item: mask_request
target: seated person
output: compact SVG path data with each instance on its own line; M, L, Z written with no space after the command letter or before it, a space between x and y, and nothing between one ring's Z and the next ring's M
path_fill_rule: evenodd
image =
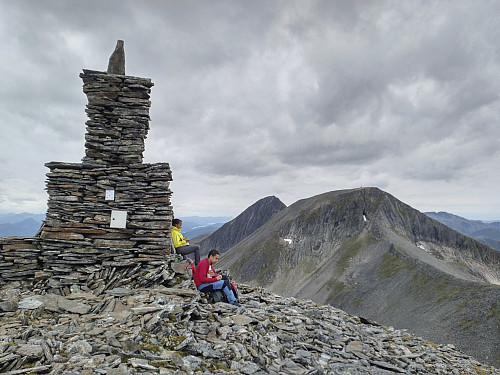
M183 259L186 259L188 254L194 253L195 259L195 265L199 265L197 264L200 263L200 245L189 245L189 239L183 236L180 231L182 226L182 220L178 219L173 219L172 224L171 233L174 246L177 254L183 255Z
M220 255L217 250L211 250L208 255L208 257L201 261L195 270L193 278L198 290L204 292L209 292L222 289L227 298L228 302L231 304L239 306L231 287L227 276L218 275L213 268L213 265L218 262Z

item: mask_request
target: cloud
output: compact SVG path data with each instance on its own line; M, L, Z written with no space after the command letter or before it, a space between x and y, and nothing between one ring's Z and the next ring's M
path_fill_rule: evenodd
M288 204L297 199L331 190L362 186L379 186L418 208L428 207L437 212L445 200L450 212L500 218L496 191L500 179L494 172L499 161L500 32L494 15L500 10L499 4L464 0L444 3L340 1L215 1L208 4L192 1L43 1L22 0L0 3L0 39L3 50L0 79L0 123L2 130L0 158L5 172L0 183L3 210L44 210L46 198L43 188L44 162L52 161L78 162L84 155L85 111L86 99L81 90L80 69L104 70L117 39L125 40L127 74L152 78L155 85L152 89L151 128L146 143L146 162L169 162L173 170L173 209L187 214L236 215L261 197L275 194ZM24 202L16 191L32 197ZM25 187L20 190L12 187L21 183Z

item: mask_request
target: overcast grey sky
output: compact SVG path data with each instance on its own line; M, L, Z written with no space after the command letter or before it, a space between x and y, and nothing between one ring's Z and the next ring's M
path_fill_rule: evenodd
M0 212L46 212L45 163L51 161L80 162L84 155L85 113L86 100L79 75L82 69L104 70L118 39L125 40L126 74L153 79L150 131L146 143L145 162L169 162L173 171L172 202L176 216L235 216L259 199L273 194L289 205L300 199L333 190L376 185L420 211L445 211L471 219L500 219L500 146L500 41L500 1L272 1L168 1L88 0L82 1L0 0L0 169Z

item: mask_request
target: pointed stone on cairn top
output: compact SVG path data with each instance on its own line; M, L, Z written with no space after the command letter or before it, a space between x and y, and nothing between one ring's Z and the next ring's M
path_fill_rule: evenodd
M108 65L107 72L109 74L125 75L125 63L124 40L118 40L114 51L110 57Z

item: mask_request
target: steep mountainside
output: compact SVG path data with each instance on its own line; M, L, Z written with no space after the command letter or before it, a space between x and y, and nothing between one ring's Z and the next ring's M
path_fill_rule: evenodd
M274 215L278 212L286 208L285 204L275 196L270 196L259 200L234 219L224 225L208 237L199 242L202 250L202 254L206 254L212 249L216 249L221 253L225 252L234 245L243 239L247 237L264 224Z
M426 212L425 214L434 219L461 233L471 237L500 251L500 222L487 223L476 220L469 220L462 217L444 212Z
M490 246L495 249L500 250L500 239L494 239L491 237L496 236L500 235L500 231L495 231L493 234L491 231L487 230L486 232L482 231L478 232L475 236L472 236L479 241L485 244Z
M405 328L430 340L441 343L452 343L466 352L496 366L500 364L500 252L463 235L432 219L377 188L361 188L352 190L336 191L301 200L276 214L262 227L230 249L219 262L219 268L230 268L235 280L265 287L280 294L312 300L319 303L327 303L353 314L366 317L397 328Z

